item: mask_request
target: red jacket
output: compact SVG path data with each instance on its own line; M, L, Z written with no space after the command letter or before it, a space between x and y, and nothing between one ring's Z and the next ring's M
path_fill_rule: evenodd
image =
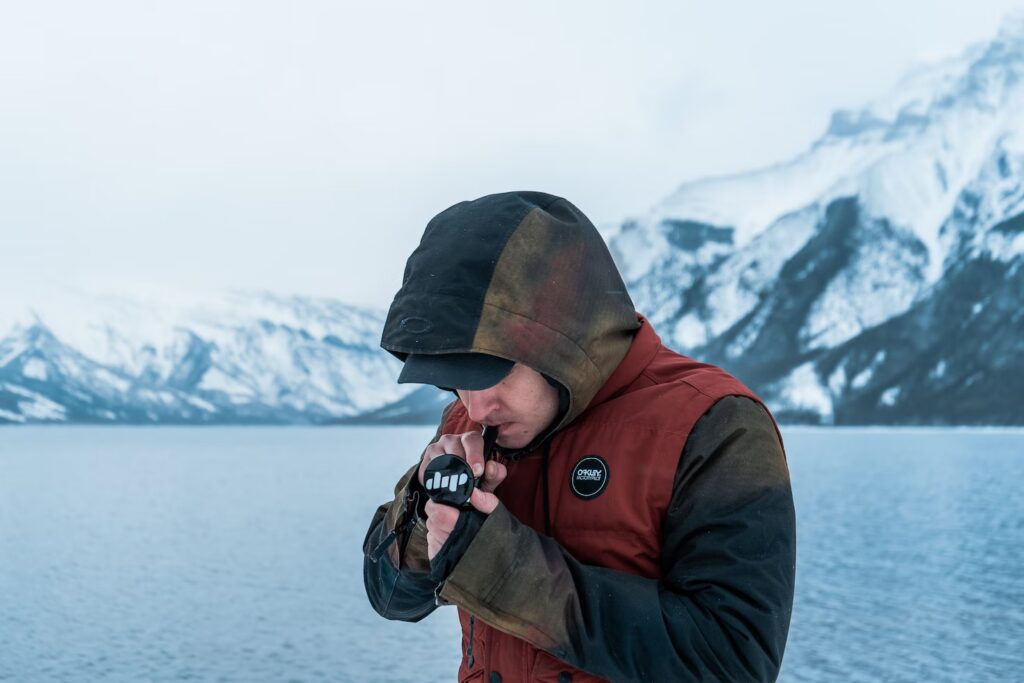
M694 425L721 397L736 395L760 401L750 390L721 369L697 362L665 348L649 324L640 317L642 324L627 355L582 415L551 439L547 458L540 448L508 467L508 476L496 493L511 515L538 533L550 536L579 562L658 580L662 574L662 528L672 494L676 472L688 436ZM557 681L562 673L570 673L572 682L605 680L575 669L529 643L488 625L485 621L475 620L470 648L470 613L460 608L464 650L474 653L472 666L465 655L459 673L460 682L497 671L505 681ZM469 419L461 403L456 403L443 424L442 433L460 433L483 428ZM595 482L581 495L573 490L574 476L577 484ZM595 495L583 497L599 487Z

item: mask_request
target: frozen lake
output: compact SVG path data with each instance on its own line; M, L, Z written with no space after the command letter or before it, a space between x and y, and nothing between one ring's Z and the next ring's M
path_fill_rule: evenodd
M453 681L460 653L454 608L441 609L419 624L388 623L371 611L363 592L361 543L372 512L433 433L433 428L197 428L26 427L0 429L0 681L229 681L243 683L287 681ZM782 681L1024 681L1024 431L993 430L785 428L798 520L797 596Z

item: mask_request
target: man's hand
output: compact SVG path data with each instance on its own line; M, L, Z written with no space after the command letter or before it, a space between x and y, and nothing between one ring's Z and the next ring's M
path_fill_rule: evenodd
M479 432L467 432L462 434L448 434L442 436L425 450L418 473L419 481L423 484L425 470L430 461L445 453L461 457L467 461L476 477L483 477L469 499L472 506L484 514L490 514L497 507L498 499L492 491L505 479L507 472L506 466L495 461L484 462L483 451L483 438ZM444 544L457 523L460 514L458 509L428 500L425 505L428 549L428 559L432 560Z

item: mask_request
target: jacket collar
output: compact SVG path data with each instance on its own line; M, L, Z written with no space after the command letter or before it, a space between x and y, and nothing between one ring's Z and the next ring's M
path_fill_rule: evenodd
M556 431L550 431L540 436L531 444L521 449L508 449L498 446L495 450L514 461L527 453L536 452L546 443L563 430L570 429L583 416L595 407L623 393L640 375L650 363L662 346L660 338L648 320L641 313L634 313L640 326L635 333L628 351L611 375L585 409L573 421Z

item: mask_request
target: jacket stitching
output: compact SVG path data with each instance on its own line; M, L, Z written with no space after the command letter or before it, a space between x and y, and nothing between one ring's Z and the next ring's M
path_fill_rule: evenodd
M684 379L680 379L679 381L686 384L692 388L696 391L709 398L715 399L717 396L710 394L700 387L688 380Z

